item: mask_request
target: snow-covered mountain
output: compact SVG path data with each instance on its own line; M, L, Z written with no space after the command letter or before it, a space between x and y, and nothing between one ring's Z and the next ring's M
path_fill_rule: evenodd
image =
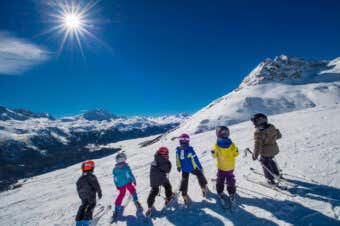
M292 195L287 195L248 181L244 179L243 174L259 181L264 181L263 177L252 173L250 167L261 170L261 164L257 161L252 161L251 156L243 157L239 155L236 161L235 177L239 196L239 207L237 211L231 214L222 210L215 195L208 199L203 199L197 180L193 175L189 178L189 193L193 203L186 208L181 197L171 210L162 212L156 211L152 223L147 225L209 225L222 226L227 225L272 226L276 225L285 226L301 225L318 226L331 226L340 225L340 128L337 124L340 120L340 104L329 106L319 106L304 110L271 116L268 120L280 129L283 136L278 142L281 151L276 158L285 176L296 187L290 187L286 192ZM0 225L20 226L25 225L40 226L74 225L75 215L80 204L75 184L80 174L80 163L69 167L20 181L21 188L0 193ZM178 141L172 141L165 137L159 142L144 148L139 147L139 143L155 138L149 137L112 143L111 147L121 147L128 156L127 162L132 169L137 181L136 187L140 201L145 209L147 205L146 201L150 190L149 177L150 166L155 152L161 145L170 148L170 161L175 165L175 151ZM215 183L210 180L216 177L216 163L209 151L216 140L215 133L211 131L191 136L191 145L194 147L204 169L210 190L215 194ZM112 171L115 161L112 155L101 159L97 159L95 172L103 191L103 198L97 202L102 205L113 205L119 191L113 186ZM253 126L248 121L230 127L232 139L238 147L240 151L253 145ZM115 225L146 225L140 218L136 218L136 209L131 201L124 211L124 216ZM180 173L174 167L168 176L174 190L178 189L181 179ZM104 226L109 225L111 210L98 221L98 226ZM157 196L155 204L155 209L160 210L164 203L164 198ZM160 194L164 196L164 188ZM128 199L126 194L124 202Z
M34 113L28 110L23 109L19 109L11 110L2 106L0 106L0 120L4 121L9 120L17 120L22 121L27 120L31 118L46 118L51 120L55 119L53 117L46 113Z
M328 106L336 103L340 103L340 57L330 61L310 61L288 56L282 55L273 59L267 59L258 65L243 81L235 90L220 98L214 101L193 115L190 119L186 120L174 134L178 134L184 132L194 134L210 130L219 125L230 125L244 121L249 119L251 115L258 112L262 112L268 114L275 114L287 112L319 106Z
M106 144L123 140L143 137L166 132L178 126L189 115L181 114L171 116L155 117L125 117L113 115L112 113L100 109L86 112L80 115L55 119L47 114L36 114L26 110L13 110L0 106L0 161L4 163L0 165L0 188L13 182L19 177L31 175L57 167L61 167L81 160L87 158L94 158L110 154L119 149L105 147Z

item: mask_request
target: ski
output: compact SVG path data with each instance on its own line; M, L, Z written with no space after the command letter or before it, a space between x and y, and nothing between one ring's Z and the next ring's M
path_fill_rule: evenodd
M161 215L163 213L170 208L174 204L178 197L180 193L180 191L176 191L169 202L168 201L167 205L163 205L165 206L160 210ZM155 211L155 208L152 208L151 211L148 212L148 210L145 214L145 222L148 223L146 222L150 221L154 211Z
M99 208L99 210L95 213L91 222L90 226L94 226L98 223L102 216L106 215L112 207L111 205L107 205L107 206L100 205Z
M254 183L262 186L266 188L271 189L277 192L285 195L290 197L294 197L296 196L292 194L288 192L287 192L278 185L276 184L272 185L256 180L245 175L242 176L248 181L252 183Z
M168 201L167 205L165 205L161 211L162 214L165 210L167 210L172 207L173 203L174 204L178 197L180 193L180 191L176 191L169 202Z
M288 190L290 188L295 188L298 186L290 182L283 178L279 178L277 181L277 185L278 183L281 187L281 189ZM259 175L264 176L263 172L261 172L258 170L251 167L250 170L255 174Z
M287 176L293 178L304 180L304 181L314 183L318 185L320 185L320 182L314 180L304 176L300 175L294 175L286 173L281 174L285 176Z

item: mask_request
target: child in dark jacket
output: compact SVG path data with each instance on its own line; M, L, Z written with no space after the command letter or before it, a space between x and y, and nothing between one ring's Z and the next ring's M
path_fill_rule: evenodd
M163 186L165 189L165 193L166 197L165 206L170 201L173 195L172 188L170 183L167 177L167 174L170 173L171 167L171 163L169 160L169 152L167 148L165 147L161 147L154 156L154 160L151 165L150 174L150 180L151 190L147 200L148 208L146 215L148 215L151 213L155 199L159 192L159 186Z
M183 199L186 204L189 200L188 194L187 196L189 177L190 173L194 174L197 178L201 188L204 196L207 194L208 190L207 185L207 181L202 171L203 170L199 160L193 148L189 145L190 137L186 134L182 134L179 138L180 146L176 148L176 157L177 169L179 172L182 171L182 178L180 187L180 191L182 192Z
M96 195L97 193L100 200L102 196L102 192L100 186L96 177L93 173L95 165L95 163L91 160L83 162L81 167L83 172L81 177L78 180L76 184L78 194L82 202L81 206L80 206L76 216L76 226L86 226L90 225L93 216L93 211L96 205Z
M122 202L126 193L126 190L128 190L132 197L137 209L141 209L142 208L140 203L138 202L138 198L137 193L135 188L136 184L136 181L134 176L129 166L126 162L127 157L126 157L125 153L120 153L116 155L116 162L117 162L113 170L113 177L114 183L119 191L119 194L116 199L115 204L115 210L113 214L113 218L116 218L122 211Z

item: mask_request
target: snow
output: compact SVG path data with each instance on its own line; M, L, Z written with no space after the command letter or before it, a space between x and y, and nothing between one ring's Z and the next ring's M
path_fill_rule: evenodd
M185 210L180 204L184 202L179 198L179 207L175 210L160 215L153 220L153 225L340 225L340 127L338 126L340 118L340 104L333 105L321 106L272 116L268 119L281 130L283 137L279 142L281 151L277 158L280 166L285 173L308 177L319 182L315 183L300 179L292 178L292 182L299 186L295 189L289 191L297 197L289 197L245 180L242 175L249 175L262 181L262 178L250 172L249 167L260 169L259 163L251 160L249 156L244 158L240 155L237 159L235 172L239 194L241 198L238 212L231 214L223 212L216 203L215 199L202 201L201 194L196 178L190 176L189 193L194 203ZM80 175L80 163L66 168L55 171L22 181L23 186L16 189L0 193L0 225L74 225L74 218L80 202L76 194L75 183ZM137 179L137 190L142 204L146 209L146 199L150 190L149 183L149 168L155 152L160 146L166 146L171 149L170 158L175 166L175 148L178 142L171 140L172 133L163 137L159 142L141 149L137 144L155 137L123 141L109 145L113 147L121 147L127 154L129 163ZM210 180L216 176L215 160L210 157L210 150L216 138L213 131L192 135L191 145L195 148L203 166L205 174L208 179L210 189L215 192L214 185ZM114 155L96 160L96 174L102 187L104 197L97 203L113 205L118 192L113 184L111 173L114 163ZM230 126L232 138L241 151L247 147L252 147L253 141L253 127L249 121ZM130 203L124 213L125 217L116 225L136 225L135 210L134 204ZM174 167L169 176L174 189L177 189L180 182L180 176ZM98 225L109 225L108 221L111 214L107 214L101 218ZM164 201L161 197L157 197L155 207L160 209Z
M249 87L245 88L240 91L234 91L220 98L193 115L186 121L181 124L180 128L172 133L180 133L184 132L192 134L206 131L214 129L219 125L229 125L249 120L252 114L259 112L263 112L267 114L276 114L309 108L317 106L329 106L335 104L340 103L340 82L334 82L330 83L314 83L302 85L293 85L273 83L257 85L253 87Z

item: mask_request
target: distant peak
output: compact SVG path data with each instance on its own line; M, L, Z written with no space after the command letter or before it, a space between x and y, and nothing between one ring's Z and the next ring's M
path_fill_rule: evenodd
M328 64L331 62L337 62L338 58L332 61L318 60L307 60L282 54L283 55L276 56L274 59L268 58L261 62L258 66L254 68L252 72L247 76L236 90L237 91L243 88L260 84L275 82L277 83L300 84L323 80L319 77L319 72L324 69L327 69Z
M120 118L116 115L115 115L108 111L103 109L94 109L96 110L91 110L84 113L83 112L83 117L88 120L91 121L99 121L110 120L118 118Z
M3 106L0 106L0 120L10 120L12 119L22 121L34 118L46 118L52 120L54 120L54 118L50 115L47 113L35 113L31 111L24 109L10 109Z

